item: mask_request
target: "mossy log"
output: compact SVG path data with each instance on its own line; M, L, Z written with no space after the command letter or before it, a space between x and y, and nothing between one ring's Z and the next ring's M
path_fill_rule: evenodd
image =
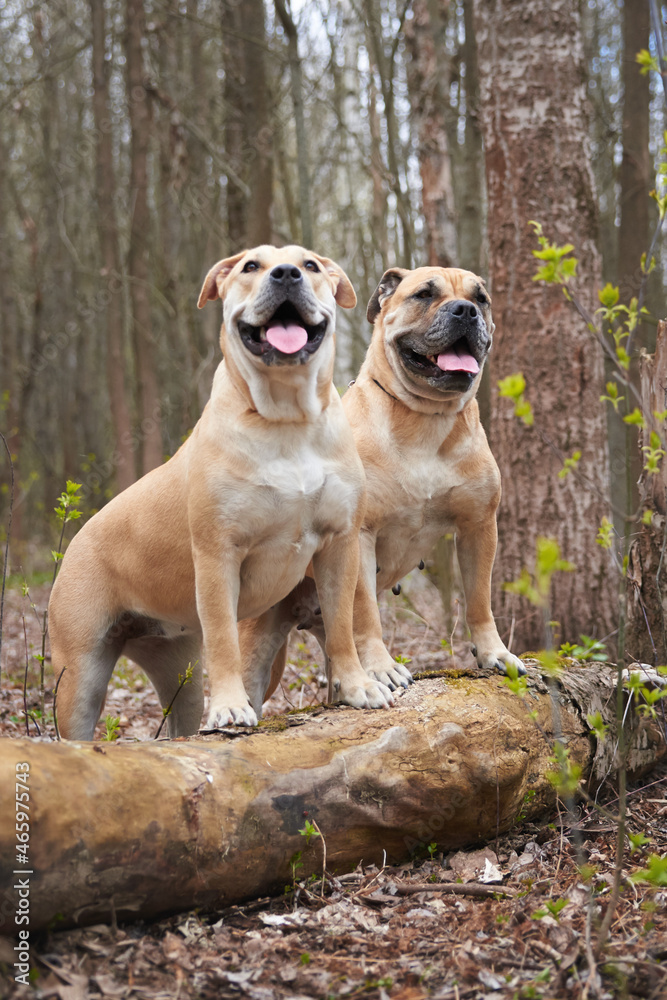
M268 720L253 731L236 730L185 739L136 744L43 742L24 739L0 741L0 771L5 807L0 818L1 933L15 934L18 868L13 793L17 773L28 774L30 800L29 879L30 929L154 917L195 907L218 908L282 890L291 880L290 857L302 850L300 876L322 870L322 842L314 837L308 845L299 831L307 818L316 822L326 841L327 869L342 873L360 862L398 862L434 841L444 851L486 841L511 828L519 813L533 818L554 807L555 791L545 774L552 769L554 722L589 785L597 787L614 768L612 738L598 746L590 732L585 713L597 710L613 725L615 670L596 664L566 669L553 699L535 665L529 667L529 690L523 700L510 692L499 676L438 676L417 681L390 710L364 711L338 707ZM659 730L634 720L627 766L632 774L651 766L665 750Z

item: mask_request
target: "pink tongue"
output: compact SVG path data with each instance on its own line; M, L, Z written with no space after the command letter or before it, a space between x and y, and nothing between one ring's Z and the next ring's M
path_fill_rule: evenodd
M463 371L474 374L479 373L479 365L475 359L469 354L465 353L457 354L455 350L450 349L437 356L437 364L440 369L444 371Z
M267 341L274 347L284 353L289 354L295 353L301 349L307 342L308 338L306 330L302 327L297 325L290 325L286 327L279 325L267 327L266 335Z

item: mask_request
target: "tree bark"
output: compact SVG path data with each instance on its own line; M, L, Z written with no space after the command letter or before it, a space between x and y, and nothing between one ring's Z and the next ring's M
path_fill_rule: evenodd
M654 512L650 524L642 524L639 533L630 550L628 574L628 611L627 646L629 655L637 660L654 665L667 665L667 460L663 455L658 474L641 473L639 488L642 510ZM665 421L658 422L653 413L667 411L667 322L659 322L655 354L650 356L642 352L640 359L640 373L642 406L648 426L640 431L640 448L649 446L651 431L659 433L665 449ZM645 453L640 450L642 467L645 463Z
M223 0L222 8L225 76L224 93L226 108L225 147L228 160L245 187L227 179L227 208L230 249L234 251L273 241L272 213L273 195L273 127L266 61L267 50L264 0L245 0L241 4ZM225 38L225 26L233 32Z
M92 35L93 108L96 136L96 202L104 281L110 288L105 314L106 332L107 380L115 447L117 491L122 491L134 482L136 477L135 460L131 445L132 433L130 414L126 392L126 369L123 330L123 291L116 219L115 195L116 191L113 161L112 130L108 99L108 65L105 60L106 29L104 0L90 0Z
M287 39L287 45L296 138L297 167L299 186L299 201L301 225L301 244L308 248L313 246L314 241L312 224L308 146L304 115L303 89L301 60L299 56L297 28L284 0L274 0L274 5Z
M491 405L490 443L502 474L503 494L498 520L499 541L495 572L494 608L501 632L506 638L513 627L516 652L544 647L543 615L524 599L501 590L501 583L516 580L535 554L538 535L557 538L562 556L575 564L576 572L555 574L549 616L559 622L561 639L576 642L582 633L600 638L615 630L615 607L606 552L594 541L602 516L608 516L609 472L605 411L599 402L604 383L601 349L558 288L533 282L537 264L530 251L538 248L528 220L540 220L548 237L560 244L572 241L579 261L576 286L579 296L592 313L599 304L600 264L596 247L597 214L587 137L585 79L578 8L576 0L538 1L527 18L524 5L514 0L476 1L474 6L480 69L488 199L489 266L496 328L492 358L494 380L523 371L535 426L527 427L513 415L511 405L494 390ZM588 490L572 475L558 479L564 458L576 449L582 450L581 468L593 485ZM558 39L558 44L542 45L540 38Z
M463 4L465 39L462 48L462 56L465 68L465 123L463 157L464 161L459 183L460 190L458 229L459 247L458 265L481 275L482 269L484 223L483 158L483 146L480 116L480 92L479 71L472 5L467 3ZM483 385L477 395L484 426L488 426L489 395L488 386L485 393L486 400L483 406L480 397ZM455 173L455 191L457 186Z
M131 129L130 191L132 211L128 269L130 281L137 374L139 413L141 419L142 469L143 475L163 462L160 407L156 363L156 350L152 332L149 256L150 220L148 201L148 159L151 125L151 114L145 84L142 43L145 32L145 13L143 0L126 0L126 54L128 111Z
M631 297L638 295L642 279L640 264L642 254L648 251L650 241L649 224L649 192L652 185L649 146L649 114L650 98L649 77L640 73L635 55L642 49L648 49L650 29L649 4L644 0L623 0L623 61L622 68L623 90L623 154L620 171L620 224L618 236L619 254L618 280L622 302L628 302Z
M447 267L459 265L455 202L452 171L445 118L448 104L449 67L446 51L437 44L442 34L441 17L446 15L448 4L443 4L443 10L427 0L416 0L413 4L413 17L405 22L405 35L410 58L407 65L407 77L413 116L416 122L420 171L422 186L422 203L426 234L426 265Z
M606 722L613 724L615 669L603 665L565 670L552 699L537 670L530 668L530 691L524 702L511 693L499 677L430 678L418 682L388 711L363 711L341 708L265 720L264 728L147 744L43 744L22 739L0 742L0 774L3 788L12 789L19 773L30 775L30 929L161 915L193 907L216 908L278 891L291 882L290 857L301 850L304 876L323 870L321 841L307 844L299 832L307 819L316 822L326 841L327 867L340 873L361 861L395 863L435 841L443 851L493 838L511 827L520 811L531 819L554 807L556 792L545 776L552 769L554 705L572 762L579 765L593 793L614 767L614 737L595 746L584 713L599 710ZM666 751L659 727L628 712L629 773L645 770ZM17 833L13 808L0 816L0 879L9 888L15 883ZM15 892L10 888L4 892L2 934L14 933Z
M397 212L401 222L402 240L402 247L397 249L396 257L403 266L409 268L413 266L414 248L413 230L409 194L401 182L401 171L399 161L399 139L395 105L395 59L400 32L394 39L388 57L385 48L385 41L383 27L382 14L375 0L363 0L363 7L369 57L377 72L384 105L384 113L386 129L386 145L389 186L395 195Z

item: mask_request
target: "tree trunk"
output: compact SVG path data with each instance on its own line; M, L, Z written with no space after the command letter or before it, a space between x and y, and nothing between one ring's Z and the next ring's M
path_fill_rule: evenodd
M227 179L227 208L230 251L273 242L272 214L273 194L273 127L266 64L267 49L264 0L245 0L241 4L228 0L223 0L222 7L225 75L224 90L227 118L225 132L225 149L228 160L245 187ZM228 38L224 35L226 25L232 30Z
M438 43L442 34L440 18L446 14L448 4L443 4L443 10L427 0L414 0L412 19L405 22L405 34L410 57L407 67L407 75L412 111L417 128L419 165L422 184L422 203L426 234L426 265L447 267L458 266L458 247L455 204L452 173L445 117L447 113L449 73L447 53Z
M26 774L30 800L30 929L105 921L111 918L148 918L193 907L214 908L282 890L291 880L290 858L301 850L304 876L322 870L322 842L315 839L309 847L300 832L307 819L316 822L326 842L327 867L340 873L363 861L396 863L434 841L444 851L490 839L510 828L521 810L530 819L555 806L556 791L545 775L552 770L553 702L537 670L530 668L530 696L524 702L510 692L499 677L430 678L416 683L390 711L362 711L344 708L270 719L258 731L228 730L225 734L147 744L44 744L23 739L0 742L1 787L9 789ZM613 724L615 670L607 666L590 665L565 671L558 686L559 725L573 764L579 764L593 794L614 767L614 739L595 744L584 712L599 710L606 722ZM658 726L628 712L628 772L635 774L655 762L666 749ZM17 837L14 808L0 817L0 878L6 887L16 883ZM7 889L2 914L15 910L14 890ZM5 919L1 933L14 933L14 920Z
M513 627L516 652L544 646L542 613L517 596L501 590L501 583L519 578L523 566L531 565L538 535L557 538L563 558L575 563L576 572L555 574L549 616L559 622L561 639L576 642L582 633L600 638L614 631L614 602L606 552L594 541L602 516L608 516L609 477L605 411L599 402L604 383L601 349L558 288L532 282L538 265L530 252L538 247L528 220L540 220L548 237L560 244L572 241L579 261L576 286L581 299L591 312L599 305L600 264L597 249L597 211L588 149L585 84L578 6L575 0L538 1L527 18L524 4L502 0L493 4L475 0L475 15L482 97L488 200L489 263L496 328L492 358L494 380L523 371L534 414L534 427L525 426L495 389L492 396L490 442L502 474L503 496L499 513L499 544L495 570L494 611L505 638ZM588 491L573 475L558 479L563 457L581 449L581 468L593 485ZM558 45L543 45L538 39L558 37Z
M654 665L667 665L667 460L663 455L657 475L642 471L639 488L642 510L654 512L650 524L642 524L639 533L631 548L628 575L628 612L627 647L630 657ZM658 432L665 447L667 421L658 422L653 414L667 411L667 321L659 323L655 354L650 356L643 352L640 358L640 371L642 406L647 422L647 428L640 431L640 447L649 447L651 431ZM644 465L645 453L640 451Z
M244 43L245 51L245 80L249 98L246 125L248 140L255 154L251 164L248 183L251 191L248 208L248 246L253 246L273 242L272 214L273 194L273 127L267 69L266 14L264 0L245 0L241 5L244 23L243 29L247 39Z
M369 166L372 182L372 201L371 214L369 222L375 250L381 259L383 273L389 266L389 243L387 225L388 204L386 172L382 156L382 134L381 123L377 105L378 95L374 80L371 75L368 90L368 110L370 149ZM355 375L363 360L365 349L361 354L358 367L354 371Z
M409 193L401 182L401 171L399 161L399 142L398 125L395 108L395 58L399 33L393 41L389 57L386 55L382 15L374 0L362 0L367 38L368 55L377 72L384 105L384 113L386 128L386 144L389 187L395 193L397 213L401 221L402 241L402 248L397 247L396 257L399 263L408 268L413 267L414 243Z
M482 273L482 252L484 226L483 147L480 114L480 96L479 71L472 5L466 2L463 6L465 33L465 38L462 48L462 56L465 67L465 123L463 157L463 165L458 184L460 191L458 229L459 255L458 265L475 273ZM484 427L489 424L484 418L489 409L488 386L485 393L486 401L482 406L479 391L478 396Z
M648 251L650 241L649 224L650 189L652 185L649 146L649 116L650 92L648 75L641 75L635 56L642 49L648 49L650 28L649 4L644 0L624 0L623 7L623 156L620 171L620 210L618 283L622 302L629 302L630 298L638 295L642 279L640 263L642 255Z
M156 348L152 333L149 257L150 220L148 202L148 158L151 124L151 116L146 89L143 63L142 40L145 34L145 13L143 0L126 0L126 36L127 96L131 133L130 191L131 197L131 229L128 259L128 271L131 283L131 294L142 444L142 474L162 464L163 456L159 394L156 366Z
M311 215L310 181L308 148L304 115L302 68L298 50L298 36L296 26L284 0L274 0L274 5L287 39L287 44L296 137L297 166L299 185L299 200L301 224L301 244L308 248L312 247L314 242Z
M109 286L108 304L105 311L106 333L107 380L113 430L117 489L121 492L135 481L136 475L134 454L131 447L132 429L125 385L126 371L123 331L123 292L116 217L112 137L108 99L108 64L105 60L105 45L106 33L104 0L90 0L92 31L93 108L96 134L96 188L97 222L101 249L104 283Z

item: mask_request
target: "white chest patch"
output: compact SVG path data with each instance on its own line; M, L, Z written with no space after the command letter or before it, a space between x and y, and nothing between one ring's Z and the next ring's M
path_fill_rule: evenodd
M310 448L300 450L298 454L289 460L282 457L270 459L263 466L257 477L258 485L272 487L286 498L312 495L321 489L326 479L326 473L325 464L320 455Z

